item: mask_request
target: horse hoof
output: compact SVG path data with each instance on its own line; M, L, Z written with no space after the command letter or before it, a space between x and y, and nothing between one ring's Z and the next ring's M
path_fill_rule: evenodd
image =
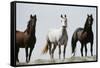
M26 63L29 63L29 60L26 60Z
M19 63L19 61L16 61L16 63Z
M75 55L75 53L72 53L72 57L76 56Z
M28 63L29 63L29 61L25 61Z
M18 59L15 61L19 63L19 60Z
M64 58L62 61L64 61L66 59Z

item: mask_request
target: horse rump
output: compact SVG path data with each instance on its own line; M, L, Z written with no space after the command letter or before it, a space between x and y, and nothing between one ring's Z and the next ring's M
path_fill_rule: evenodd
M80 28L76 29L76 30L73 34L71 42L72 50L72 54L76 54L73 52L75 52L76 44L78 40L78 36L77 32L84 30L82 29L84 28Z

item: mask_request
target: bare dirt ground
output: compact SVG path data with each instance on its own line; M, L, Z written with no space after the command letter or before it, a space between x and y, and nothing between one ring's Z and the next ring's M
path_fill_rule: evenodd
M49 59L50 60L44 59L37 59L32 62L26 63L27 62L23 63L20 63L16 62L16 65L30 65L34 64L32 65L39 64L44 64L55 63L59 63L72 62L76 62L89 61L96 61L96 56L88 56L86 57L75 57L67 58L64 60L60 59L62 60L58 59L51 60Z

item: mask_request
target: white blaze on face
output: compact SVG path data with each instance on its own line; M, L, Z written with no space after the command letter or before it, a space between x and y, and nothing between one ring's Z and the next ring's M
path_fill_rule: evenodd
M88 22L89 20L89 26L91 23L91 18L89 16Z

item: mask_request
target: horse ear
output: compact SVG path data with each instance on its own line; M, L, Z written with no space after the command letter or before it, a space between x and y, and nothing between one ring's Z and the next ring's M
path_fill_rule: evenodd
M63 18L63 15L61 13L61 18Z
M30 16L30 19L33 18L32 13Z
M86 15L89 17L89 14Z
M33 16L36 17L36 14Z
M66 18L66 13L65 16Z
M91 16L92 18L92 13Z

